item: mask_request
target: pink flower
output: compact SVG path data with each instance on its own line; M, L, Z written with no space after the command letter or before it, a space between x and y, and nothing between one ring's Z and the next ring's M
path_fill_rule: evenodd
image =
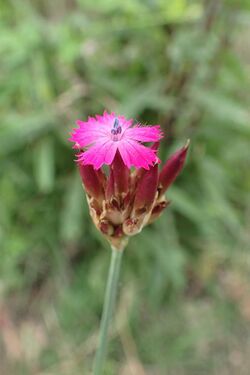
M162 133L159 125L151 126L141 126L139 123L132 127L133 119L128 120L121 116L117 116L113 113L109 114L105 111L103 116L89 117L87 122L77 120L76 123L79 127L74 129L69 140L75 143L73 147L77 149L87 149L77 154L78 162L82 165L92 165L96 170L100 168L105 164L110 165L113 161L117 152L119 153L124 164L129 168L131 167L148 169L159 161L154 148L149 148L143 145L142 142L155 142L162 138Z
M147 225L156 220L170 203L165 194L182 170L188 152L189 142L170 157L159 171L157 152L160 144L159 140L162 136L159 125L144 127L138 124L132 126L133 120L127 120L122 116L117 116L113 113L109 114L104 112L103 116L90 117L87 122L77 121L78 128L74 129L71 135L70 141L74 142L74 148L82 150L78 155L78 167L86 194L90 214L95 225L112 246L118 250L122 250L126 245L129 237L138 233ZM154 142L150 147L143 146L142 142ZM101 168L103 164L108 164L109 168ZM133 165L137 170L130 169Z

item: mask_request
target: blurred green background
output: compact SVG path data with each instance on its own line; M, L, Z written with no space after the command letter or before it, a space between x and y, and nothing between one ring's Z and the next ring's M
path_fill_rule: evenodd
M185 169L167 194L172 203L161 219L131 240L124 256L117 312L112 325L112 337L105 375L229 375L250 373L250 252L250 91L250 0L244 0L144 0L94 0L1 0L0 7L0 102L1 106L0 147L1 166L0 171L0 371L1 375L68 375L89 374L97 342L97 336L110 255L109 247L96 231L90 219L68 136L76 118L83 119L107 109L146 123L161 124L166 135L160 150L163 161L190 137L191 146Z

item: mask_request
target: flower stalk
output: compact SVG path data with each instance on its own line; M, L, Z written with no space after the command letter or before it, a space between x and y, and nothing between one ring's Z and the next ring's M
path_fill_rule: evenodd
M93 374L96 375L101 375L103 371L104 363L106 357L108 336L109 327L113 312L117 293L121 262L123 253L123 251L118 250L112 246L112 253L110 265L108 278L106 288L104 303L101 321L100 328L98 349L97 350L94 363Z

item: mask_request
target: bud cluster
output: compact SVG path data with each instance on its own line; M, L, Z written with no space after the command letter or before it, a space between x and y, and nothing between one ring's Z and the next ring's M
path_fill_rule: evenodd
M95 170L92 165L83 165L79 164L79 168L89 207L90 214L94 223L97 228L116 250L123 250L127 243L129 237L139 233L145 225L151 223L158 218L169 203L165 196L165 192L174 181L182 169L184 164L189 144L189 141L185 146L172 155L166 162L161 171L159 171L157 163L147 170L142 168L133 170L126 167L118 151L109 169L109 173L106 175L102 169ZM158 148L158 143L153 146L154 150ZM115 126L115 131L118 131Z

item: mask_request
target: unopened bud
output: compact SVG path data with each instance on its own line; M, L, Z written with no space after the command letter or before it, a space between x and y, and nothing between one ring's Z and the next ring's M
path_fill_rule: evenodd
M145 171L141 178L138 182L135 198L134 205L134 211L139 213L143 213L144 211L148 211L151 207L155 199L156 191L157 193L158 177L158 164L156 164L156 165L150 168L149 170Z
M163 167L159 177L159 190L161 195L163 194L174 181L181 171L183 167L186 158L187 152L189 145L189 141L187 141L186 145L179 150L174 153L167 161Z
M100 175L101 171L100 170L99 175L94 169L92 165L83 165L79 164L79 169L83 184L87 194L91 197L95 198L97 200L102 200L104 197L104 193L101 181L100 180Z
M114 177L113 171L114 170L110 169L110 173L108 177L107 183L105 191L105 197L107 201L111 200L115 195Z
M157 164L148 170L143 173L137 183L136 191L134 200L133 209L129 217L123 224L123 230L126 235L131 236L136 234L140 232L150 219L151 212L154 203L157 197L158 173L158 166Z
M128 168L125 165L120 155L119 151L117 151L113 162L111 165L111 170L113 173L114 185L115 195L124 194L122 193L127 193L129 189L129 178L130 172Z

